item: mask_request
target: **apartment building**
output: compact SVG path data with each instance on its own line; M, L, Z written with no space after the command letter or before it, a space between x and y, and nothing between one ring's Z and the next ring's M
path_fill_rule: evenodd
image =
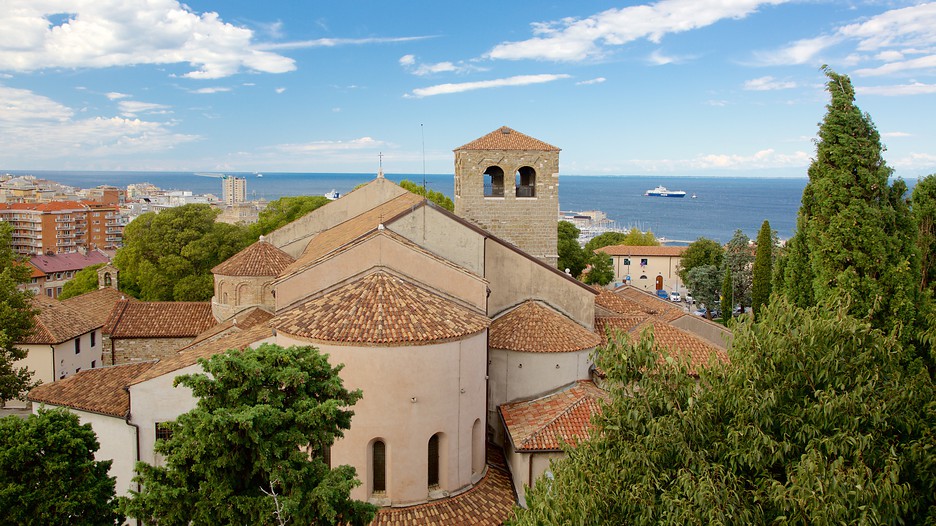
M118 206L92 202L62 201L53 201L44 203L12 203L0 204L0 219L11 224L13 228L12 243L14 251L20 254L29 255L66 253L75 252L81 247L88 249L116 249L123 245L123 227Z

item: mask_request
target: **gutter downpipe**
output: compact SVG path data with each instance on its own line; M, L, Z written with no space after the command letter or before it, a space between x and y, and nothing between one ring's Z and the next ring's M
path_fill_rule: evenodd
M141 449L140 444L140 429L138 424L131 423L131 411L128 402L128 409L124 418L125 424L134 428L135 436L135 460L134 465L140 461L141 454L140 453ZM124 386L123 389L127 394L129 399L130 395L130 391L128 386ZM142 488L140 483L138 481L136 491L140 492ZM136 525L141 526L142 523L140 519L136 519Z

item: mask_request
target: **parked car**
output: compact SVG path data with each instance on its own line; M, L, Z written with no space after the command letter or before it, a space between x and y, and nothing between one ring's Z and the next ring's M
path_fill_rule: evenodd
M691 294L691 292L686 292L688 293L684 296L684 300L690 305L695 303L695 302Z
M665 289L661 289L656 291L657 296L660 298L665 300L669 298L669 294Z
M670 301L675 302L679 302L681 301L681 297L679 292L678 291L675 291L671 292L669 297Z

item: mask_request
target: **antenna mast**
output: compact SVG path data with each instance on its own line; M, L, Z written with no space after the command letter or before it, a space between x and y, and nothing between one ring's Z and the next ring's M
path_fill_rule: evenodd
M420 125L421 132L422 146L422 157L423 179L423 183L424 191L428 194L426 178L426 167L425 148L424 127L422 123Z

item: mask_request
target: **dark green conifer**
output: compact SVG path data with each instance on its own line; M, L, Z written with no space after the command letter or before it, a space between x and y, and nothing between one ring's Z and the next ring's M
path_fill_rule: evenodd
M773 237L769 222L765 219L758 234L756 252L752 272L752 309L756 318L759 310L769 302L771 290L773 248Z

